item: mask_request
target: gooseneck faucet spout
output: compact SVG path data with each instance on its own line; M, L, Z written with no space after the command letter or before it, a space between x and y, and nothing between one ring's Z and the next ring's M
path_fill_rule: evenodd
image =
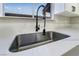
M45 8L45 6L44 5L40 5L37 10L36 15L36 30L37 32L40 28L38 24L38 14L39 10L41 7ZM45 11L43 11L43 15L44 23L43 35L45 35L46 31L45 32L46 20L46 16Z

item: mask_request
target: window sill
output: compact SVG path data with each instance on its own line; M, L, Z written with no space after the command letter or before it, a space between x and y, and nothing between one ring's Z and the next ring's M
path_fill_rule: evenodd
M0 19L22 19L31 20L35 20L37 18L27 17L21 17L9 16L0 16ZM48 20L52 20L49 18L45 19ZM41 18L39 18L39 20L44 20Z
M27 17L21 17L9 16L0 16L0 18L6 18L17 19L32 19L33 20L35 18Z

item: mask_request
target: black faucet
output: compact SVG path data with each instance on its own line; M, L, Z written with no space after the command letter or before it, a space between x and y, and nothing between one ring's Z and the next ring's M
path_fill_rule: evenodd
M36 17L36 30L37 32L40 28L38 24L38 12L41 7L45 8L45 6L44 5L40 5L37 10ZM44 36L46 32L45 28L46 24L46 14L44 10L43 9L43 13L44 25L43 34Z

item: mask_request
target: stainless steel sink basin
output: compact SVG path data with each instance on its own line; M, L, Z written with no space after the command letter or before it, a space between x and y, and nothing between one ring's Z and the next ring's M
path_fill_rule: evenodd
M17 35L14 40L12 44L9 49L9 51L14 52L16 52L24 50L38 46L49 43L50 42L58 41L59 40L70 37L71 36L67 35L55 32L50 31L46 32L46 36L45 34L44 36L42 32L37 33L23 34Z

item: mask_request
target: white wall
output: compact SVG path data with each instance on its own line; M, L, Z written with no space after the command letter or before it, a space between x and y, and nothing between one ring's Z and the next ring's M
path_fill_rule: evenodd
M66 10L71 12L72 10L72 6L75 6L76 10L75 13L79 14L78 11L79 13L79 3L67 3L66 5L65 3L65 8Z
M4 16L4 8L3 3L0 3L0 16Z

